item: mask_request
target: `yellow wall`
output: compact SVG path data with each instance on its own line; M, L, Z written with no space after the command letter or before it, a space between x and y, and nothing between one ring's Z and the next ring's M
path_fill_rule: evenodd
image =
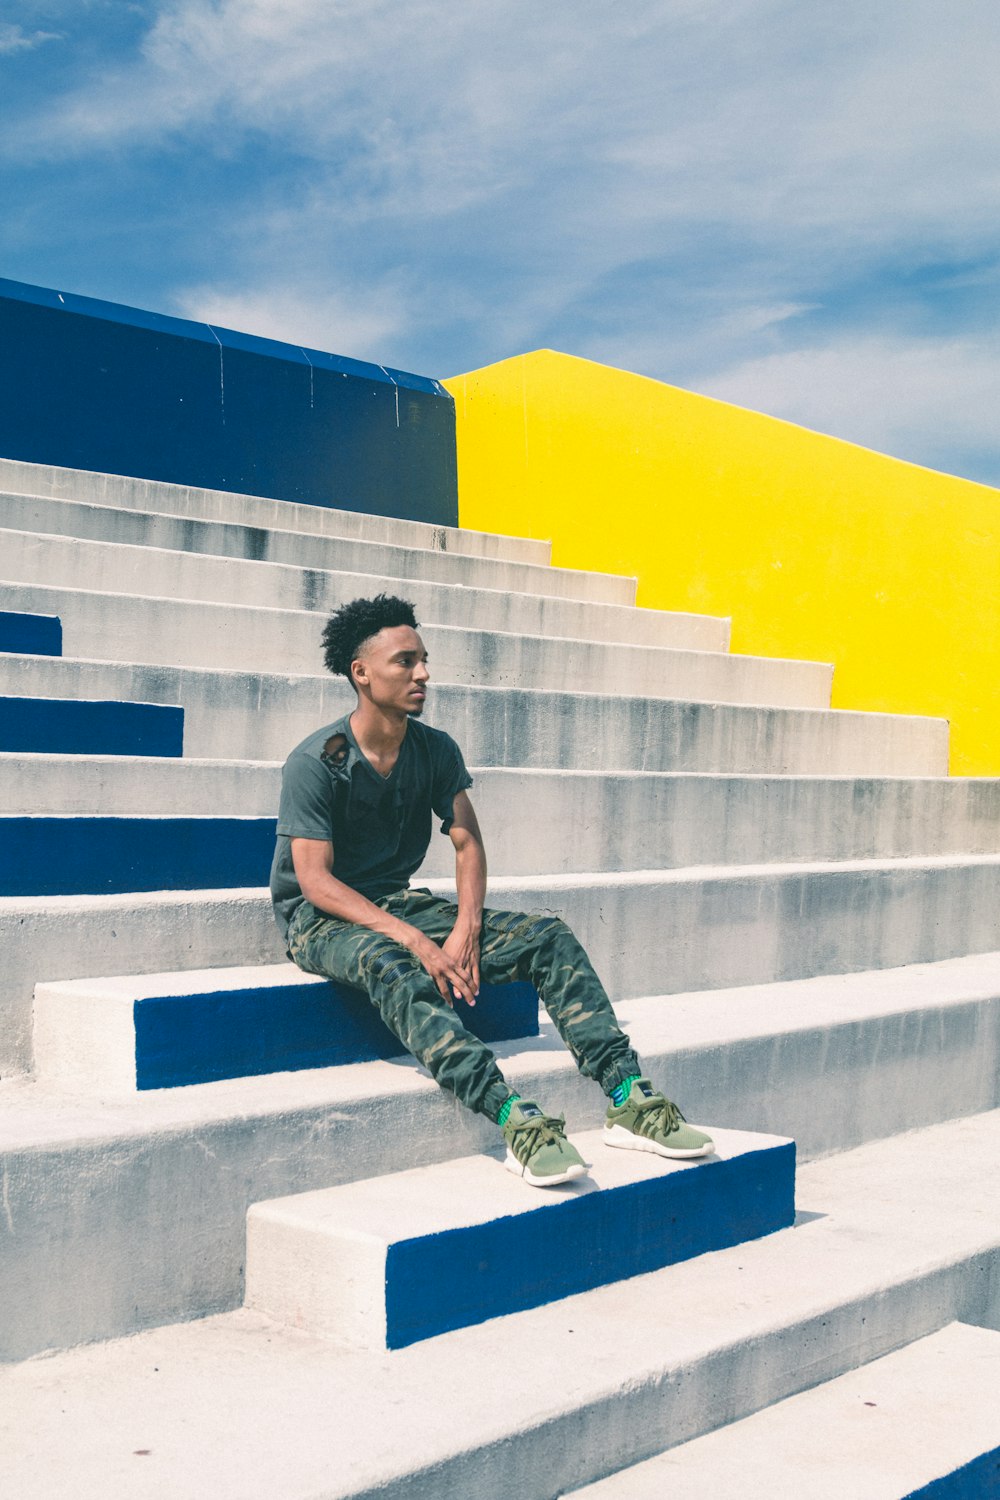
M835 662L833 706L934 715L951 719L952 771L961 774L1000 774L1000 491L915 466L739 408L571 356L541 350L445 382L456 400L460 525L552 540L555 564L637 575L639 605L732 616L733 651Z

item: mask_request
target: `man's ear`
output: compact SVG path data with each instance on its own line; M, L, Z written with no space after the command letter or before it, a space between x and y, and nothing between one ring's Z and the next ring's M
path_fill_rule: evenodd
M362 659L358 658L351 662L351 676L355 684L360 683L367 682L368 678L367 669L366 665Z

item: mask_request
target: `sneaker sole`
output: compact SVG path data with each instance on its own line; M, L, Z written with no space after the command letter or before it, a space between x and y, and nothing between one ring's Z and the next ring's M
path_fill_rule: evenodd
M604 1143L609 1147L646 1152L672 1159L695 1159L705 1157L714 1153L714 1144L710 1141L703 1146L691 1148L670 1148L650 1138L637 1135L618 1124L605 1126L603 1132Z
M504 1163L507 1170L518 1176L531 1185L538 1187L554 1186L588 1174L589 1169L585 1163L574 1164L561 1173L543 1176L538 1176L532 1173L529 1168L522 1166L508 1147Z

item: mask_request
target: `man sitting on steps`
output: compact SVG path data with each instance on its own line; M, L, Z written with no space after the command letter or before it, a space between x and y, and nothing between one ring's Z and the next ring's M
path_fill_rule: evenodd
M610 1100L603 1132L607 1145L680 1158L708 1156L714 1148L646 1078L589 959L568 926L558 917L485 909L486 861L482 839L467 789L473 783L452 737L420 723L430 672L411 603L384 595L349 603L332 615L323 633L326 668L351 680L359 698L354 712L312 734L293 750L284 767L271 888L275 914L292 960L304 970L365 991L391 1031L440 1084L470 1108L498 1122L507 1145L506 1166L534 1186L551 1186L587 1173L587 1166L564 1134L564 1118L551 1116L509 1088L490 1049L462 1025L452 1006L455 997L474 1005L480 982L531 981L583 1075L596 1080ZM407 885L428 851L432 810L455 846L457 905Z

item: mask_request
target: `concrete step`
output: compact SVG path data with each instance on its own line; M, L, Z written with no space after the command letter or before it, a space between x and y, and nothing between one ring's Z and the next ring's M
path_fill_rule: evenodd
M5 695L0 698L0 750L4 753L34 753L44 749L74 756L122 754L156 759L181 756L183 747L184 709L166 704L135 701L91 700L78 698Z
M546 1500L882 1356L957 1320L994 1326L999 1316L1000 1223L987 1206L1000 1192L1000 1115L994 1113L895 1138L800 1168L797 1185L798 1221L790 1229L663 1270L393 1352L346 1350L246 1311L19 1365L0 1374L6 1484L23 1500L70 1493L78 1500L168 1500L210 1488L218 1500L347 1500L461 1500L511 1489L530 1500ZM498 1351L514 1351L521 1378L496 1382ZM75 1285L85 1287L84 1266L75 1266Z
M12 815L30 814L112 816L146 815L203 816L209 810L218 817L274 816L280 796L281 763L277 761L230 761L181 758L164 764L142 756L95 755L77 756L43 753L0 752L0 805Z
M787 1228L794 1220L795 1149L792 1141L745 1132L717 1131L714 1156L699 1162L668 1161L645 1153L607 1149L600 1130L578 1136L575 1144L592 1169L590 1175L541 1192L480 1155L254 1205L247 1220L246 1305L280 1322L360 1349L394 1349L684 1261Z
M0 651L55 656L62 655L62 639L61 622L57 616L4 610L0 610Z
M709 771L870 776L942 776L947 774L948 722L909 716L710 703L652 698L432 683L426 719L450 732L462 747L468 764L604 771ZM60 697L101 697L181 704L185 710L185 750L197 758L282 760L303 737L351 709L357 700L346 680L61 659L0 654L0 693Z
M130 589L144 595L273 608L331 611L348 599L380 593L400 594L413 601L418 617L442 625L455 625L572 639L588 637L607 642L725 652L729 641L729 620L713 617L562 598L392 576L305 567L10 529L9 516L2 534L2 575L11 582L117 592L126 578Z
M572 873L690 866L1000 852L1000 779L944 778L780 777L707 773L559 771L472 766L474 800L494 875ZM124 756L94 757L0 753L0 804L12 815L163 816L272 817L279 801L281 763L182 759L165 763ZM451 842L435 838L420 876L446 877L455 870Z
M211 521L233 522L263 528L389 543L393 545L548 565L551 552L551 542L485 533L311 505L96 472L53 467L0 458L0 510L14 512L13 497L62 499L84 506L156 512Z
M282 964L42 983L35 987L33 1028L36 1077L98 1096L191 1085L220 1080L402 1057L406 1049L384 1025L365 994L306 974L287 962ZM475 1007L456 999L455 1013L467 1029L491 1043L539 1035L539 999L531 984L482 985Z
M901 860L701 868L675 871L495 879L487 901L496 909L539 910L563 915L580 937L614 1001L637 995L720 988L932 961L992 950L997 944L996 908L1000 897L1000 855ZM29 1068L31 995L38 981L276 962L284 956L266 892L255 890L205 890L193 892L0 898L0 937L6 961L0 979L0 1036L5 1047L4 1071ZM427 888L450 895L452 882L426 881Z
M88 1095L23 1079L0 1084L0 1164L4 1209L0 1216L0 1286L13 1289L0 1322L0 1359L22 1359L35 1352L239 1306L244 1294L245 1215L250 1202L361 1180L495 1148L496 1127L462 1109L409 1059L256 1077L132 1095ZM767 986L628 1001L617 1008L646 1068L693 1120L795 1137L800 1161L1000 1105L1000 953L949 962ZM546 1020L538 1039L495 1046L506 1076L523 1094L566 1116L569 1131L580 1132L600 1124L604 1105L597 1087L581 1077ZM962 1213L982 1212L999 1158L958 1134L947 1151L957 1181L970 1181ZM947 1202L936 1203L932 1173L920 1190L936 1231L948 1225ZM891 1175L870 1201L861 1185L852 1201L860 1219L886 1205Z
M73 501L9 495L0 497L5 524L16 530L81 536L95 540L288 564L292 566L386 575L397 579L418 578L441 582L627 605L635 602L636 580L618 575L559 568L498 556L474 556L367 539L367 525L360 535L347 537L274 529L232 521L201 520L179 515L93 505ZM389 528L402 524L388 521Z
M664 1454L572 1492L575 1500L658 1500L666 1493L674 1500L715 1500L726 1495L755 1500L800 1494L816 1500L956 1500L1000 1494L1000 1332L956 1322L897 1351L715 1431L669 1449Z
M429 624L421 628L435 681L585 692L610 692L821 708L829 707L832 669L824 664L556 638ZM324 618L316 612L274 609L0 582L0 604L10 609L56 614L61 619L65 654L70 657L285 674L317 674L323 670L320 639Z

